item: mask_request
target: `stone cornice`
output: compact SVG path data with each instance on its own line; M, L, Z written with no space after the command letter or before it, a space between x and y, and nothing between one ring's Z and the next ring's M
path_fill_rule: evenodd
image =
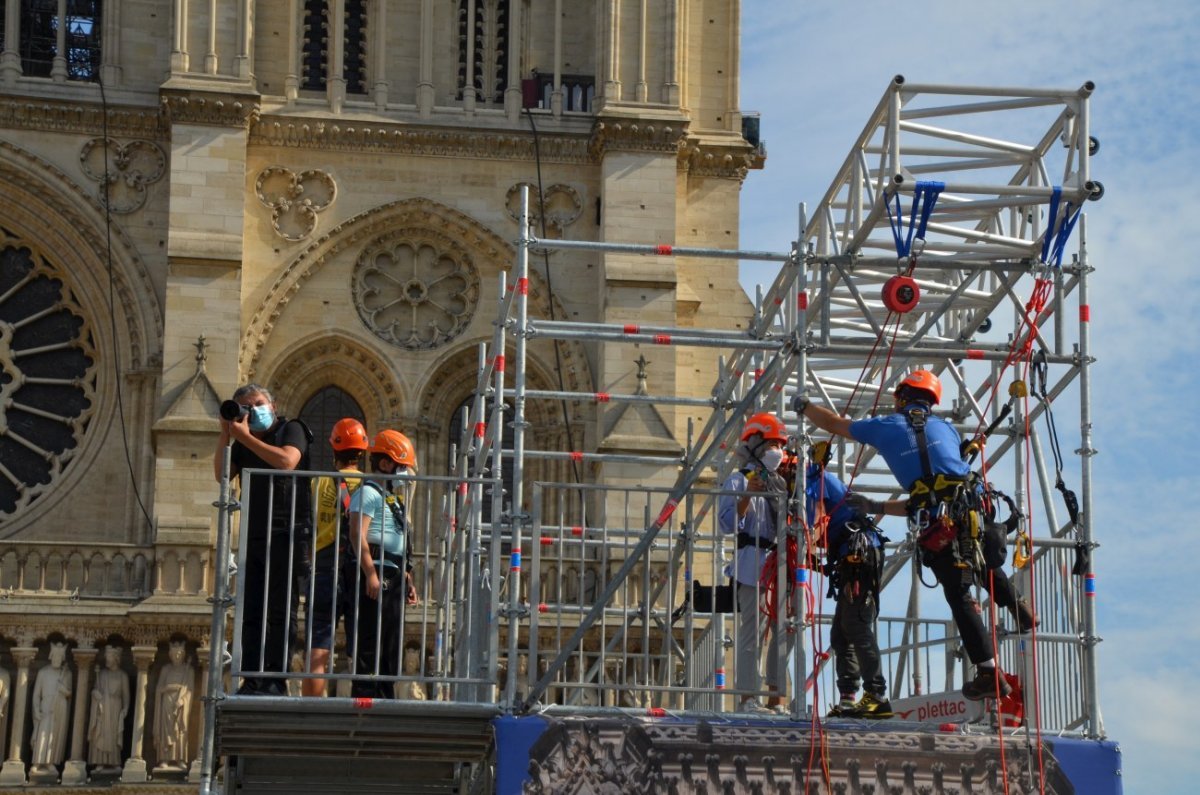
M161 93L162 111L172 124L177 123L236 128L248 128L258 119L260 112L260 98L257 94L208 91L193 89L170 89L164 88Z
M466 128L440 127L416 127L412 125L296 117L270 114L254 120L250 128L250 143L254 145L359 152L379 152L437 157L531 161L535 158L534 138L531 134ZM537 143L538 152L544 162L569 163L591 163L587 142L582 136L542 133Z
M744 180L750 169L763 169L766 159L765 150L753 148L748 143L718 144L689 140L679 149L678 160L680 170L687 171L690 176Z
M175 612L157 617L146 615L132 621L125 615L75 615L69 617L40 612L38 608L28 605L19 612L0 611L6 626L6 636L17 639L19 644L29 646L54 634L60 634L69 641L78 643L77 653L94 652L103 639L116 633L136 646L153 647L176 634L184 634L203 644L207 644L211 626L211 608L201 600L197 600L197 611L190 614Z
M102 105L93 101L84 102L3 95L0 99L0 128L19 130L33 130L102 136L106 127ZM164 141L169 138L169 126L159 108L108 107L107 130L109 137L122 137Z
M678 153L683 148L687 133L687 122L675 120L623 118L599 118L594 125L588 147L594 158L599 159L609 152L668 153Z

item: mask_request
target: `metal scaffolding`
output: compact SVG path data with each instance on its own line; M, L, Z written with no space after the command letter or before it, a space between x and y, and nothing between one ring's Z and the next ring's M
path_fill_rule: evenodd
M914 85L896 77L817 207L801 209L797 239L785 253L537 239L531 232L529 190L523 190L513 283L501 274L494 339L479 348L477 385L452 476L404 475L416 568L428 601L405 612L400 632L421 662L412 671L398 662L319 674L345 689L365 679L426 688L428 705L395 713L438 715L441 729L431 742L478 746L482 721L502 712L620 706L701 713L727 712L738 698L763 694L727 685L727 652L741 616L722 612L717 595L730 551L716 519L733 447L747 416L762 409L782 416L802 450L823 439L789 408L800 395L853 419L871 414L903 374L918 366L939 373L947 390L938 412L980 445L977 464L1015 502L1021 551L1029 554L1012 576L1042 622L1031 635L1012 631L989 609L1001 664L1023 682L1025 726L1047 733L1104 736L1097 691L1092 505L1088 259L1082 205L1104 193L1089 171L1098 144L1088 132L1090 86L1060 91ZM652 256L715 257L776 263L774 281L757 295L753 319L743 331L531 319L528 303L530 253L549 247ZM941 598L925 598L912 534L885 527L896 539L887 548L879 637L892 701L956 692L967 674L959 637ZM643 377L633 394L532 390L527 384L528 344L533 338L582 340L598 346L633 344L684 346L711 351L715 383L708 397L650 394ZM526 404L531 400L668 405L710 410L701 428L689 426L681 455L529 449ZM831 687L821 573L808 570L803 548L796 568L776 567L775 593L790 593L791 610L776 610L772 632L796 634L795 654L780 650L776 663L791 674L790 720L816 718ZM239 753L242 761L292 730L284 700L225 693L223 648L213 642L207 686L202 792L214 792L217 757ZM838 440L829 466L858 491L885 497L904 496L871 449ZM533 479L533 462L607 463L659 473L659 485ZM294 692L307 673L246 670L241 642L245 584L238 587L230 676L283 679ZM233 508L226 467L219 500L217 561L228 558ZM217 570L212 635L223 638L231 595L229 570ZM1078 438L1059 441L1052 406L1078 424ZM790 507L804 517L803 466ZM782 549L789 525L779 521L777 543ZM275 543L300 544L295 535L278 535ZM246 532L236 554L245 566ZM1061 262L1072 235L1076 254ZM294 471L265 480L319 474ZM316 591L301 594L307 611Z
M469 423L475 442L462 454L476 486L462 493L458 514L469 526L457 581L475 589L473 627L492 631L461 633L456 664L492 682L504 634L508 667L504 703L515 712L535 707L560 683L574 654L576 684L604 689L605 650L624 649L631 624L618 618L641 610L642 655L655 634L682 674L661 661L633 666L694 697L707 688L718 697L686 703L721 705L725 627L718 613L700 630L677 633L661 618L686 602L698 547L711 559L714 581L725 553L719 534L705 535L703 523L720 493L697 486L730 470L726 454L748 414L763 409L780 414L805 446L818 437L789 409L791 397L802 394L852 419L868 415L905 372L920 367L939 373L954 398L943 401L944 414L968 439L996 426L978 464L1014 499L1034 554L1014 577L1043 622L1033 638L999 630L1003 666L1037 682L1038 703L1025 708L1038 727L1103 736L1097 693L1091 490L1091 445L1086 228L1079 209L1104 193L1089 171L1098 142L1088 134L1090 84L1067 90L911 85L898 75L889 87L822 200L811 213L801 207L798 239L786 253L537 239L531 232L529 194L523 193L513 286L501 279L499 317L491 349L481 346L478 385ZM661 256L718 257L779 263L775 281L757 297L754 320L746 332L537 320L528 313L529 255L548 248ZM521 584L522 575L544 582L542 549L577 546L583 561L588 533L563 536L562 527L588 525L588 484L526 483L526 465L533 457L661 465L675 483L656 492L640 528L605 529L590 540L625 539L587 600L547 603ZM712 398L531 391L526 384L527 342L533 338L714 348ZM526 401L570 399L585 403L645 402L710 407L709 420L690 438L682 460L576 451L534 451L526 448ZM889 659L893 698L924 693L933 647L942 649L948 691L963 673L953 626L923 601L911 537L889 547L886 582L895 595L906 572L912 576L898 615L881 617L881 642ZM813 572L778 568L778 593L794 582L795 620L778 613L776 632L797 631L801 643L788 664L794 683L813 685L828 658L811 628L823 619L812 607ZM904 496L870 449L838 441L831 466L859 491ZM1066 396L1078 401L1064 410L1078 417L1077 459L1063 463L1053 425L1045 435L1036 423ZM614 607L614 600L635 576L647 577L657 553L669 572L642 590L638 606ZM1065 479L1079 486L1078 508L1064 521L1056 511L1056 489ZM571 507L545 517L549 490L571 495ZM553 649L537 648L549 612L560 630ZM795 686L791 715L808 715L806 688ZM503 462L511 462L512 490L506 499L500 477ZM490 520L483 521L484 488L480 478L491 478ZM524 682L512 663L521 652L531 656ZM1063 265L1063 250L1077 227L1077 253ZM1030 392L1030 379L1041 373L1042 391ZM604 651L583 653L602 636ZM714 664L690 658L703 648ZM1055 455L1051 473L1044 452L1049 444ZM511 427L511 447L501 444L505 427ZM505 365L513 367L511 386L505 386ZM1072 575L1072 553L1083 561Z

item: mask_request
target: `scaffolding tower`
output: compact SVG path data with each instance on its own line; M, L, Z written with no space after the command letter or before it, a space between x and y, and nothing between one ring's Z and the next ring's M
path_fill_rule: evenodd
M454 514L463 529L447 552L446 586L466 609L449 630L455 669L472 681L495 682L501 657L508 661L501 703L518 713L544 703L551 688L574 689L574 705L588 688L641 686L649 704L713 710L723 703L725 618L714 611L706 620L690 602L692 582L706 565L715 583L727 552L719 535L709 530L721 479L733 465L728 455L747 415L762 409L782 416L803 447L822 438L790 409L798 394L854 419L876 412L904 373L919 367L939 373L950 395L938 412L981 446L974 464L1013 498L1020 521L1017 545L1031 554L1013 576L1042 622L1031 638L999 630L1001 663L1026 681L1026 713L1041 730L1103 737L1097 693L1092 507L1088 262L1083 204L1104 194L1089 168L1099 142L1089 134L1090 82L1072 90L911 85L895 77L818 205L800 209L798 236L788 251L772 252L538 239L531 229L530 195L523 193L513 284L501 276L498 324L492 344L480 347L478 381ZM549 248L660 256L728 258L777 264L774 282L757 296L754 320L745 331L534 320L528 313L529 255ZM715 383L709 398L535 391L526 387L527 344L534 338L597 343L689 346L712 349ZM526 448L528 400L687 405L712 410L702 429L691 430L682 458ZM933 690L931 661L945 660L944 691L957 689L964 671L955 633L938 598L924 600L911 534L888 548L880 640L889 661L893 699ZM778 611L775 630L798 632L797 652L783 663L793 674L792 718L810 714L809 689L825 677L818 576L802 566L778 571L778 594L791 590L794 612ZM613 500L593 498L604 484L528 482L527 464L536 459L660 466L674 477L673 486L640 490L641 508L613 521ZM588 559L613 551L591 594L543 599L544 549ZM838 441L830 466L858 490L888 497L905 496L871 449ZM1052 408L1078 421L1073 459L1063 460ZM606 654L618 659L620 683L606 682ZM538 640L550 625L558 635L547 649ZM511 494L501 486L504 467L511 467ZM525 672L514 663L520 654L530 655ZM455 698L487 699L481 689ZM619 600L640 579L635 598ZM1073 235L1075 255L1061 261ZM803 517L803 487L794 495Z

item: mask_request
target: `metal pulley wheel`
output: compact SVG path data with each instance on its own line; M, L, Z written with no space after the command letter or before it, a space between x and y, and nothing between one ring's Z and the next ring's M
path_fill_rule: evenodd
M882 299L885 306L892 312L899 314L907 313L916 307L920 297L920 291L918 285L912 278L902 275L897 275L888 279L885 283L882 290Z

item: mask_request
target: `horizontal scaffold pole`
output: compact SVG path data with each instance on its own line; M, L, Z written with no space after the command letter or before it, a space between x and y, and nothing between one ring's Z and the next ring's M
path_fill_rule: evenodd
M672 456L656 456L610 453L593 453L578 451L542 451L525 449L524 454L526 458L535 458L545 460L563 460L579 462L614 463L667 465L683 463L682 455ZM503 455L512 455L512 450L504 450Z
M672 397L638 394L625 394L602 392L584 393L550 390L527 390L523 395L529 399L538 399L580 401L586 401L594 403L646 403L654 405L673 405L703 407L715 407L716 399ZM504 397L516 397L516 391L512 389L504 389Z
M690 256L712 258L783 262L792 258L792 252L774 252L703 247L688 247L668 245L609 243L585 241L571 241L530 237L530 248L535 251L560 250L584 250L617 253L628 253L652 256Z
M1006 361L1012 353L1009 349L988 349L953 347L914 346L904 348L902 352L904 356L919 359L945 358L984 361ZM823 356L829 354L864 356L870 352L874 340L865 340L861 343L813 344L809 350L809 355ZM1075 355L1058 355L1046 353L1046 361L1053 364L1076 364Z
M565 328L566 324L540 323L536 325L531 324L526 332L528 338L543 337L551 339L571 339L607 342L643 343L666 346L673 345L697 347L728 348L767 351L778 351L785 344L779 340L756 340L743 337L720 337L682 334L646 333L622 330L618 326L609 331L578 330Z

